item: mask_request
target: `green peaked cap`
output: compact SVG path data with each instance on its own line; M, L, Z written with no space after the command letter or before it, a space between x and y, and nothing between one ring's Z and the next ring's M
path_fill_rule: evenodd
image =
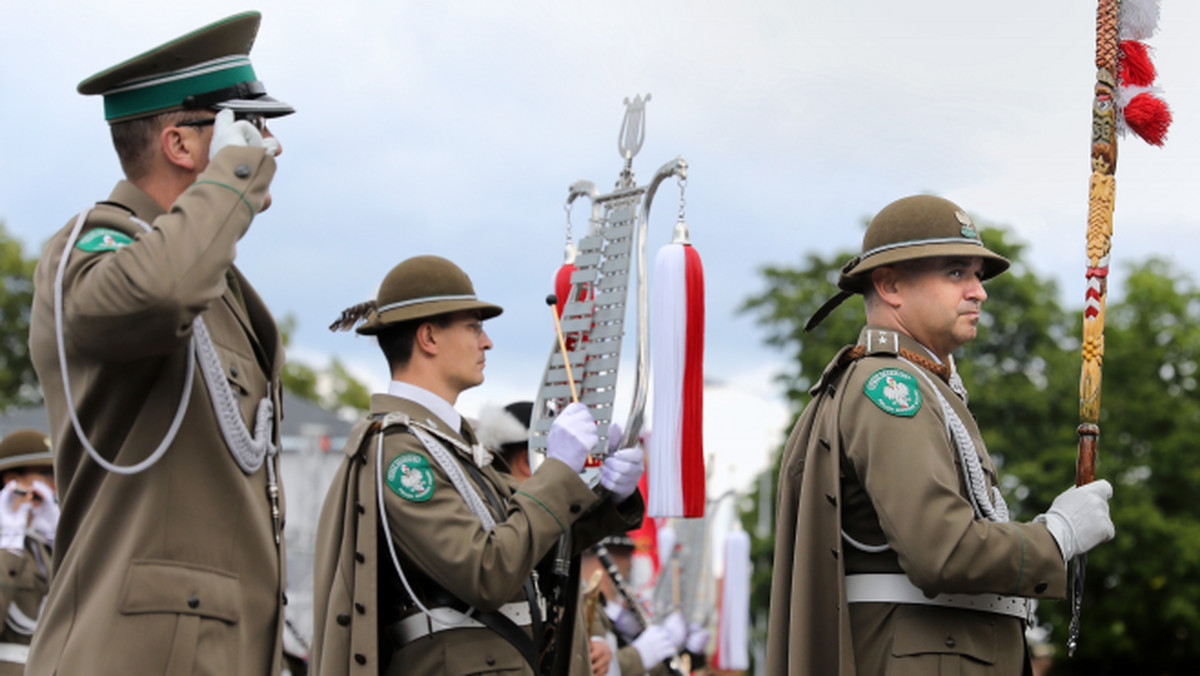
M257 78L248 56L255 39L261 19L260 12L243 12L212 23L160 45L91 76L78 84L77 91L85 95L103 95L105 115L110 124L175 110L228 108L240 113L277 117L295 112L291 106L266 95L265 88Z

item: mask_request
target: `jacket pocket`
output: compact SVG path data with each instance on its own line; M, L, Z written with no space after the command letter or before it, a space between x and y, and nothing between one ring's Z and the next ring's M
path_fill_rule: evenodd
M240 618L237 588L237 576L222 571L166 561L142 560L132 562L126 576L121 598L120 613L127 615L146 613L173 613L198 616L236 624Z
M139 657L143 665L167 676L213 675L235 673L240 613L237 576L223 571L168 561L140 560L131 563L126 575L119 602L119 611L124 618L116 640L156 646L154 650Z
M990 665L996 661L997 641L995 620L984 612L927 606L901 606L897 610L892 652L893 657L903 658L927 655L943 655L963 657L975 662Z
M444 654L446 674L469 676L510 676L532 671L527 663L518 651L500 637L489 637L488 641L481 641L475 644L446 645Z

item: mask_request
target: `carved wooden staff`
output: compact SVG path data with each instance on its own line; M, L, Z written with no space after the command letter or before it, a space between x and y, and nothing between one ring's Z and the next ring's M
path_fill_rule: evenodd
M1104 345L1104 319L1111 244L1117 151L1117 116L1116 85L1119 0L1099 0L1097 18L1096 57L1097 76L1094 93L1091 156L1092 171L1090 180L1087 237L1087 288L1083 322L1082 367L1080 390L1080 423L1077 429L1079 440L1076 474L1076 486L1094 481L1099 425L1101 374ZM1080 616L1086 565L1086 553L1073 558L1070 589L1072 614L1068 634L1068 654L1073 655L1078 642Z
M1104 348L1104 326L1107 284L1110 263L1118 135L1130 132L1153 145L1162 146L1171 120L1171 112L1153 87L1156 73L1143 40L1150 37L1158 27L1158 0L1099 0L1097 13L1096 56L1097 75L1094 93L1087 240L1087 289L1083 322L1082 369L1080 391L1079 447L1075 483L1081 485L1094 481L1099 431L1101 373ZM1080 613L1087 555L1078 555L1072 561L1071 591L1072 619L1069 627L1068 652L1073 655L1078 642Z

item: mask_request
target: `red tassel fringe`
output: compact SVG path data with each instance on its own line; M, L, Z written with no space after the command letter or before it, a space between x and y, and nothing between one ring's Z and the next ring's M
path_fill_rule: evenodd
M1156 70L1149 56L1149 49L1144 43L1133 40L1126 40L1119 43L1118 81L1121 85L1149 87L1156 78Z
M681 432L682 450L681 467L685 518L695 518L704 516L706 496L702 425L703 419L703 363L705 314L703 269L699 255L691 245L683 246L686 258L687 331L682 403L683 423Z
M1172 119L1171 113L1166 103L1151 93L1141 93L1130 100L1123 110L1124 118L1128 129L1151 145L1162 146Z

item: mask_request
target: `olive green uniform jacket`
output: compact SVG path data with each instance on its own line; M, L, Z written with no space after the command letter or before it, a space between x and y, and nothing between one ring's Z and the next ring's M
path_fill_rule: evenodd
M506 504L506 514L493 513L497 526L488 533L421 442L402 425L385 425L382 464L387 469L400 454L415 453L427 459L434 478L432 494L421 502L405 499L385 483L382 490L389 533L407 577L418 587L421 580L431 581L476 609L492 611L507 603L526 600L523 586L539 562L556 547L559 537L570 527L576 548L585 547L614 532L623 532L639 525L645 507L637 494L618 506L600 498L563 463L548 458L523 484L490 465L479 469L489 486ZM377 431L371 430L370 417L357 425L346 445L347 456L333 481L319 523L314 581L314 633L312 665L317 676L381 673L381 661L391 659L390 672L409 676L487 674L529 675L533 673L519 651L499 635L485 628L447 630L415 641L386 656L381 652L379 614L408 604L408 598L378 598L382 589L400 587L386 544L381 542L376 487ZM418 403L388 395L372 396L372 416L398 413L439 428L465 444L467 440ZM575 658L587 659L586 643L571 639ZM465 464L472 459L438 439ZM547 576L541 576L545 592Z
M283 544L277 542L268 497L267 465L247 476L233 459L222 436L198 365L178 435L156 465L130 476L107 472L88 456L70 422L55 336L53 280L74 219L48 241L36 270L29 348L45 394L55 454L54 469L61 509L55 546L55 574L27 667L31 676L58 674L219 674L263 676L280 672L282 603L284 581ZM146 459L165 437L181 399L194 317L202 315L245 422L251 426L258 401L269 394L275 399L275 437L278 444L279 380L283 359L279 335L266 306L233 266L236 245L263 204L276 164L261 148L225 147L165 213L146 193L125 180L89 213L83 234L102 226L134 238L127 246L92 252L72 247L63 279L63 323L69 380L82 429L94 447L109 461L125 467ZM229 272L239 285L245 308L227 283ZM134 215L154 227L146 233L131 219Z
M849 573L903 573L928 596L946 592L1062 598L1066 590L1066 567L1055 541L1042 523L995 522L976 517L941 408L922 372L928 375L968 428L990 484L996 485L996 471L964 401L938 375L896 356L898 347L925 357L930 353L906 335L867 326L858 339L867 356L845 365L840 352L811 391L814 395L786 444L781 464L774 568L768 636L767 673L772 676L839 676L955 674L1020 674L1026 662L1022 619L956 608L882 603L846 604L845 575ZM868 378L882 368L903 368L919 386L922 404L912 417L889 414L865 394ZM842 530L864 545L889 545L886 552L868 555L843 541Z
M19 551L0 550L0 623L0 650L16 652L28 648L49 584L52 550L46 542L36 535L27 534L23 549ZM0 652L0 676L21 676L24 672L24 661L7 660Z

